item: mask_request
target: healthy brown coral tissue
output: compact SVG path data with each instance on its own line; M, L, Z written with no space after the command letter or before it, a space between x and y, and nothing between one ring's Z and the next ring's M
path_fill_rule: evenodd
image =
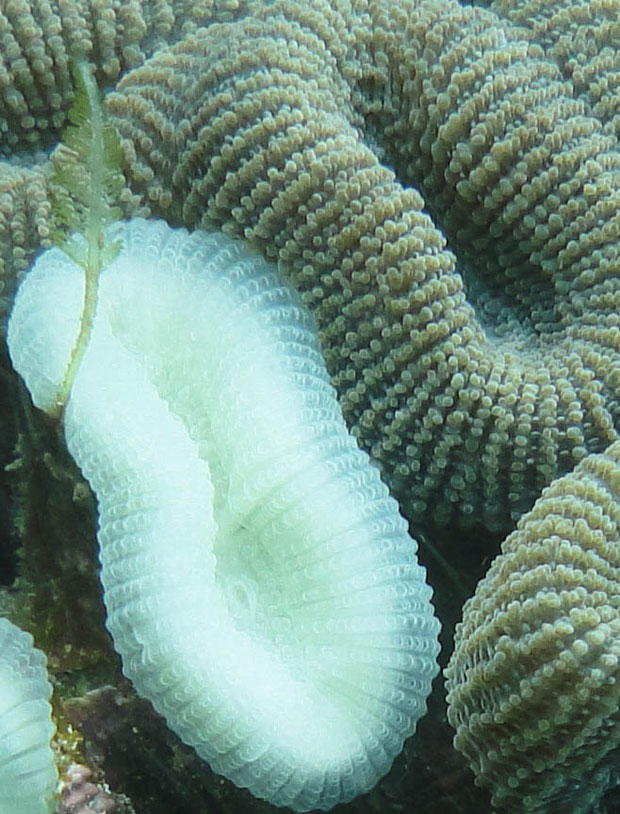
M4 82L0 106L3 152L0 205L0 269L7 297L49 229L45 162L15 157L53 143L70 96L68 54L84 49L100 67L99 81L109 86L108 107L121 134L128 163L126 210L163 214L170 222L220 227L248 238L279 264L316 316L326 359L350 428L377 463L413 524L476 523L507 531L547 484L617 439L620 378L619 283L618 20L618 0L502 1L486 9L449 2L243 2L237 3L127 3L122 11L109 3L9 4L0 18ZM549 765L592 768L615 739L586 731L583 748L565 744L532 769L545 795L561 771L544 780ZM470 760L501 801L516 782L507 770L486 774L487 755L472 750ZM592 513L562 533L565 547L581 560ZM594 601L586 579L579 590L567 589L579 614ZM518 602L533 608L540 600L526 578ZM492 654L513 623L504 614L507 629L497 628L485 646ZM12 178L26 172L36 194L28 200ZM565 503L578 519L585 506L572 496L569 478ZM551 559L547 564L560 584L567 569ZM546 695L540 695L539 720L546 720ZM536 670L548 670L544 647ZM527 761L517 772L530 777Z
M553 61L488 11L435 2L383 5L316 4L305 10L289 3L254 6L252 15L222 26L213 26L160 53L121 80L108 102L127 147L132 185L171 219L222 227L251 239L277 259L318 319L327 363L351 428L374 457L409 518L480 520L492 528L506 528L557 474L571 469L589 451L600 451L617 436L616 292L608 271L614 256L618 158L614 139L573 95ZM462 257L466 274L476 258L476 277L469 302L445 238L422 211L422 197L385 167L391 162L401 179L421 187L428 205Z
M620 743L619 701L620 625L618 585L620 578L620 441L603 453L586 457L571 474L555 480L503 544L502 552L465 606L463 620L456 633L454 654L446 671L450 722L456 730L455 746L468 757L480 782L493 790L493 803L525 812L553 809L561 801L571 804L571 811L586 811L608 781L613 760L609 753Z

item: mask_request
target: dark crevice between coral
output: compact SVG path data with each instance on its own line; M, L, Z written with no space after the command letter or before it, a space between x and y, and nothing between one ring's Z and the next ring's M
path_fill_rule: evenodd
M116 674L117 664L110 639L104 628L105 614L98 575L97 545L95 537L96 511L94 499L67 451L58 425L33 407L22 383L14 375L13 405L18 405L14 419L15 437L8 471L11 516L7 527L20 542L19 548L12 547L12 574L17 592L12 613L16 621L32 633L38 646L46 652L50 667L57 677L67 676L74 671L85 671L84 675L98 675L98 681Z
M6 349L3 345L0 360L0 375L2 382L0 389L0 412L3 418L3 431L0 435L0 587L7 587L12 585L17 574L16 552L19 545L19 538L14 520L16 506L14 480L11 468L14 459L17 442L19 421L17 408L18 380L12 370Z

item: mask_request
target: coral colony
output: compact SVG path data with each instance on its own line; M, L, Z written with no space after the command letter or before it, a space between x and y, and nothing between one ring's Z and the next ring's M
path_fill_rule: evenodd
M385 772L423 711L436 665L438 627L415 545L383 483L429 554L456 571L474 548L480 561L496 556L498 538L512 532L464 611L446 675L453 741L497 806L509 812L588 812L612 783L614 752L620 736L618 541L620 369L620 152L618 148L620 0L479 0L472 5L450 0L339 0L136 3L14 0L0 9L0 277L5 320L20 278L27 271L9 328L11 355L39 406L54 417L98 498L103 586L110 630L133 684L213 767L260 796L294 808L328 807L368 788ZM203 303L210 287L227 319L221 326ZM209 518L209 539L196 536L196 506ZM269 723L282 708L290 711L290 728L273 728ZM208 626L209 612L230 635L218 638ZM247 697L246 659L259 671ZM197 641L195 617L217 660ZM61 135L75 95L73 126ZM196 313L210 314L188 335Z

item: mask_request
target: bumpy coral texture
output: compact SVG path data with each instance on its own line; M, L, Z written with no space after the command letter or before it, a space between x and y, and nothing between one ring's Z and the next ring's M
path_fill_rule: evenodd
M465 606L463 621L457 629L454 654L446 671L450 721L456 730L455 746L467 756L480 782L493 790L493 802L519 812L567 810L572 812L587 811L609 780L614 758L610 753L620 745L620 591L620 441L601 454L588 456L573 472L552 483L503 544L502 552Z
M327 363L351 428L377 461L406 515L416 523L476 522L506 530L554 478L618 439L620 178L618 145L618 0L503 0L466 6L449 0L211 3L172 3L96 4L97 13L85 13L85 3L10 3L35 17L49 7L62 23L53 38L45 37L41 20L24 35L16 14L3 24L15 41L4 64L2 152L11 157L0 168L0 269L7 293L50 229L44 168L15 166L17 152L54 143L72 94L66 61L54 56L47 73L34 66L48 39L67 54L84 51L99 65L99 84L113 89L107 105L121 133L128 162L128 198L174 223L216 225L249 238L282 268L316 314ZM32 113L29 70L62 91L52 98L40 90ZM36 206L29 209L13 176L32 172ZM591 522L583 516L570 547L579 561L581 533ZM9 212L19 212L24 226L11 232ZM599 761L604 729L591 736ZM508 787L507 775L495 774L497 789ZM539 720L546 720L544 696L540 696ZM469 751L473 764L488 760Z
M616 0L589 0L577 3L568 3L563 0L496 0L492 3L478 2L477 5L487 5L500 16L506 18L519 27L519 34L541 44L548 55L556 61L563 75L570 80L576 94L585 99L592 113L615 133L619 133L620 91L620 2Z
M99 83L104 86L112 84L124 72L143 63L157 48L174 41L203 23L218 17L230 15L225 4L215 10L213 0L130 0L120 3L110 0L70 0L62 2L31 2L27 0L8 0L0 10L0 131L2 135L0 155L55 142L64 123L73 94L72 59L83 56L95 64Z
M377 461L410 518L433 512L437 521L473 518L500 529L520 513L552 478L616 438L618 372L617 294L611 271L615 259L618 157L614 142L562 78L557 65L490 13L449 2L386 4L313 3L309 9L285 2L255 5L252 16L199 32L122 79L108 103L128 147L131 183L172 219L223 227L261 244L265 253L276 256L317 316L327 361L352 430ZM423 212L421 196L398 181L385 164L394 164L401 180L417 185L463 263L461 276L440 232ZM463 275L471 294L465 299Z
M73 99L72 59L86 58L96 66L96 78L101 88L110 88L127 70L142 64L158 48L175 41L208 20L230 16L225 3L218 11L209 0L194 3L189 0L130 0L121 4L110 0L69 0L65 2L30 2L26 0L12 0L0 6L0 317L4 331L13 293L20 276L29 268L37 251L50 246L54 226L50 203L50 163L47 149L58 142ZM126 212L136 212L136 205L130 206L131 193L125 189Z
M221 226L256 243L280 264L316 315L326 359L350 427L378 463L407 516L421 522L480 521L490 528L506 529L554 477L616 439L619 405L616 257L619 155L614 134L593 116L592 104L565 81L558 64L512 25L488 11L451 2L249 3L228 20L223 9L197 11L198 22L215 19L209 27L167 25L179 42L160 49L152 4L140 6L141 33L109 12L109 37L89 50L108 54L102 72L113 78L139 61L144 64L124 74L107 100L127 152L129 185L154 211L187 225ZM460 257L457 263L437 223ZM30 62L30 50L22 45L22 59Z
M33 255L38 247L51 245L50 238L49 163L41 156L28 166L15 162L0 159L0 315L5 329L12 299L18 280L31 264Z

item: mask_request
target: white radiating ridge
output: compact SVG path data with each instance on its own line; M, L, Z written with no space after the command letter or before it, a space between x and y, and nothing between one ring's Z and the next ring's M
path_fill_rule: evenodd
M371 788L388 769L422 714L436 669L438 627L416 545L376 469L348 433L321 356L311 318L271 266L226 236L169 229L164 223L135 220L123 226L121 254L101 275L97 319L64 414L67 445L98 497L102 575L109 627L126 673L135 686L216 771L270 802L299 811L329 808ZM9 327L10 354L38 406L50 411L78 328L83 286L82 271L58 250L49 250L38 261L20 289Z
M47 675L45 655L33 646L33 637L4 618L0 618L0 814L47 814L51 813L57 776L50 740L55 730L51 717L51 707L49 701L52 691Z

